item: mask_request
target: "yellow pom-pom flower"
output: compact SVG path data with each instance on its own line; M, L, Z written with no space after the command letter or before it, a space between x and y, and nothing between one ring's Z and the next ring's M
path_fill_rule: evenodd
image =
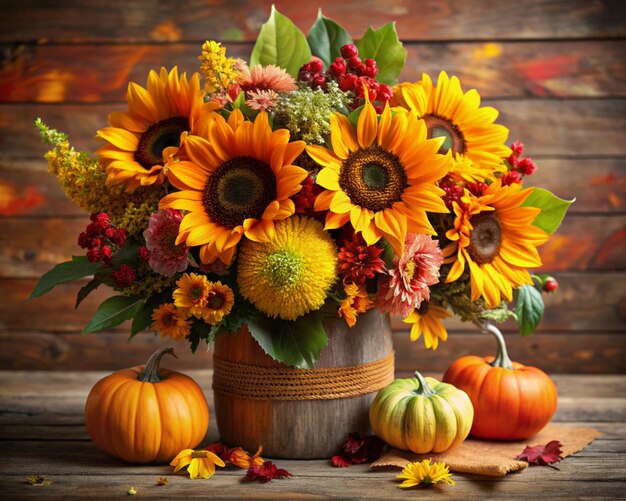
M310 311L318 309L322 306L330 289L336 280L337 250L333 241L319 222L309 218L296 216L276 223L274 238L267 242L254 242L248 239L242 244L238 258L238 284L242 295L256 306L259 310L272 317L293 320Z

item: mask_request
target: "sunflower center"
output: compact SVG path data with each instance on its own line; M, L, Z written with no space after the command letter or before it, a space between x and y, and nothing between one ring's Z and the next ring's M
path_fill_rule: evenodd
M206 458L208 455L207 451L203 450L194 450L193 452L192 450L191 457L194 458Z
M203 204L208 215L216 222L231 229L242 224L247 218L260 219L267 206L276 198L276 178L272 170L267 164L251 157L239 156L230 159L220 165L209 178L205 186L203 194Z
M160 165L162 162L162 153L167 147L180 145L180 136L182 132L189 130L189 123L187 119L182 117L173 117L168 119L158 122L150 126L141 136L135 155L135 160L148 170L155 165Z
M168 314L163 317L163 324L167 326L175 326L177 323L177 318L175 314Z
M221 294L216 292L212 292L209 298L208 297L207 306L211 309L216 309L214 310L220 309L225 302L225 297Z
M403 194L408 185L406 173L404 167L396 155L375 145L349 153L348 159L343 162L339 177L339 185L354 204L377 212L390 207L396 202L400 201Z
M267 256L265 266L262 272L272 287L279 288L287 287L291 285L296 284L300 281L300 277L304 269L305 261L303 255L288 249L284 249Z
M447 119L436 115L427 115L423 117L428 130L427 138L434 138L443 137L444 141L439 150L439 153L444 154L450 150L455 154L463 154L466 150L466 145L464 137L459 128L453 123Z
M493 213L481 213L469 219L473 227L470 233L470 243L467 250L474 262L478 264L484 264L492 262L498 253L502 242L502 232L501 223Z
M189 289L188 297L194 302L196 302L203 298L204 294L204 291L202 287L193 287Z

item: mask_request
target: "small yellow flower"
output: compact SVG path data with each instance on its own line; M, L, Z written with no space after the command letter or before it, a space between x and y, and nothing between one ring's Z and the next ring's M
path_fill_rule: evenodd
M184 340L186 336L190 333L190 323L186 319L186 315L184 311L178 309L171 303L161 305L153 311L151 329L156 331L160 331L162 337L168 336L177 341Z
M205 307L202 310L201 315L204 321L212 325L215 325L221 321L223 317L229 314L234 304L234 295L232 289L218 281L219 282L208 282L208 290Z
M225 463L215 454L207 450L201 450L185 449L178 454L169 465L175 467L174 472L177 472L186 466L191 479L200 478L210 478L215 472L215 466L225 467Z
M188 315L192 315L199 319L202 315L202 312L206 305L209 291L209 283L206 276L193 273L186 273L175 283L178 287L173 293L174 304L177 308L184 309Z
M425 301L423 301L419 309L414 309L407 317L403 319L403 323L412 324L410 338L412 342L417 340L423 333L424 337L424 343L426 348L436 350L438 346L439 340L446 341L448 336L447 331L442 320L453 315L444 308Z
M444 481L452 486L456 484L451 478L452 474L448 472L450 468L443 463L437 462L431 464L430 459L426 459L422 461L410 463L402 470L402 474L396 476L396 478L405 480L398 486L402 488L408 488L413 487L419 484L423 484L428 485L435 484L440 481Z

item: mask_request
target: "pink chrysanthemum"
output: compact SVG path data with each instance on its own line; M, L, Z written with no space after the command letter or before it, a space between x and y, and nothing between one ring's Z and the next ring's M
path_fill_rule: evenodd
M180 225L183 216L178 210L168 209L157 211L150 216L148 228L144 231L143 235L146 241L146 246L150 252L148 262L151 268L156 272L162 275L169 277L173 276L176 272L182 272L187 268L188 260L188 253L189 249L183 244L176 245L176 238L178 237Z
M430 291L429 286L435 284L439 281L439 269L443 261L442 253L437 242L428 235L420 234L407 234L404 253L399 260L395 257L394 262L398 265L387 272L387 276L381 277L377 299L377 305L382 311L407 317L413 310L420 307L421 302L430 298Z
M274 65L261 66L257 65L251 69L243 68L237 80L242 90L247 92L253 90L272 90L277 93L284 92L291 92L297 90L297 86L293 77L287 73L285 69L279 67Z
M279 96L272 88L267 90L251 90L246 93L246 104L254 110L270 112L278 103Z

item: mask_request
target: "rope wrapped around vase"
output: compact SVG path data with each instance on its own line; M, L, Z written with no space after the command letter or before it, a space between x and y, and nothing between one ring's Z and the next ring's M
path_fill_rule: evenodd
M213 390L219 393L240 398L254 400L326 400L353 397L378 391L394 381L394 354L392 350L388 355L378 360L354 366L327 368L301 369L290 367L265 367L236 363L214 356Z

